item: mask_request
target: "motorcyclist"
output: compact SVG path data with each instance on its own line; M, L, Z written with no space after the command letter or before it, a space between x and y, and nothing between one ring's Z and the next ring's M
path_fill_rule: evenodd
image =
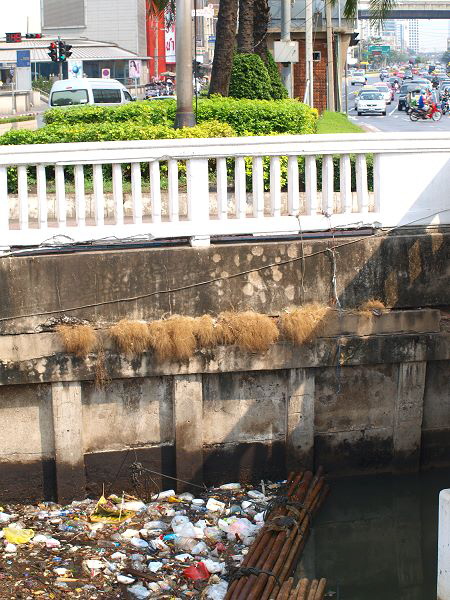
M432 80L432 85L434 89L437 89L439 85L439 80L437 76L434 76Z
M425 90L421 90L417 106L418 109L424 117L425 117L429 110L428 99L426 96Z

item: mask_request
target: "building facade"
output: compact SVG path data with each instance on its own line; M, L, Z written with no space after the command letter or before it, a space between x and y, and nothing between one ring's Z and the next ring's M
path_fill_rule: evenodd
M413 52L418 53L420 48L420 33L419 22L416 18L415 20L409 20L409 47Z
M45 37L56 38L60 35L63 40L76 40L83 39L111 43L131 53L133 59L142 59L141 83L147 82L149 69L147 54L146 0L67 0L63 3L58 0L41 0L41 14L42 32ZM84 71L91 77L100 76L102 69L115 69L116 65L105 65L100 59ZM115 77L125 81L129 78L128 67L126 62Z

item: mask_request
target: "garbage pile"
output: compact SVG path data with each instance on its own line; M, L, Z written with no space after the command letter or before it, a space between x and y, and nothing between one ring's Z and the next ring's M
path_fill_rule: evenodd
M76 501L64 507L48 502L35 505L0 505L0 596L3 600L60 598L141 600L145 598L223 600L226 596L231 574L240 566L264 521L264 512L274 497L281 493L282 483L262 483L258 490L232 482L196 495L187 492L178 495L173 488L152 497L149 503L127 495L102 497L97 500Z

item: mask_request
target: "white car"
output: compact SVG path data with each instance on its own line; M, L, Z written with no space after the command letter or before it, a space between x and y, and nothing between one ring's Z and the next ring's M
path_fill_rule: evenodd
M383 94L385 101L386 104L391 104L392 100L392 93L391 89L386 85L388 84L373 84L376 89L376 90Z
M351 85L359 84L364 85L366 82L366 75L364 71L356 71L352 76L351 81Z
M51 89L49 100L49 107L64 107L76 105L107 105L111 106L125 104L134 100L123 84L114 79L88 78L75 79L59 80L54 83Z
M357 97L355 101L355 109L357 110L357 114L360 115L363 113L368 113L386 115L386 104L384 94L380 92L376 91L362 91Z

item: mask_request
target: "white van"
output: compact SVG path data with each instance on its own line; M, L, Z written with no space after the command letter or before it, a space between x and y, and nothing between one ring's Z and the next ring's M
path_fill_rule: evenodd
M114 79L88 78L83 78L79 79L69 79L56 81L52 87L49 98L49 107L62 107L76 105L102 105L113 106L127 103L134 100L124 85Z

